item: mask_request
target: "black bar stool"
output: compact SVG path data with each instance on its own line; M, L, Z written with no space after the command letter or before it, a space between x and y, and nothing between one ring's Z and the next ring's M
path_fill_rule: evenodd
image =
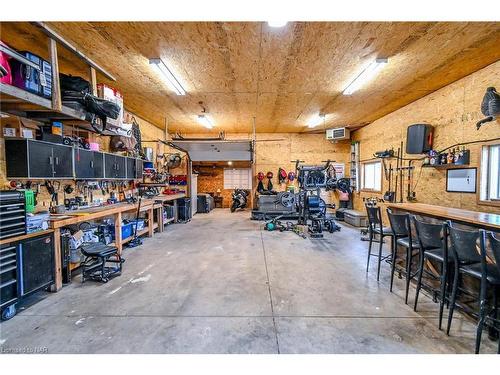
M498 317L498 303L500 291L500 238L495 237L493 233L482 230L480 232L481 272L480 307L479 318L476 335L476 344L475 353L479 354L482 333L485 323L490 323L493 328L500 332L500 320ZM488 306L488 292L493 286L493 306ZM477 270L477 266L473 265L466 268ZM500 354L500 338L497 353ZM487 253L489 248L492 254ZM489 247L487 246L489 242Z
M419 293L422 286L422 277L424 272L432 277L440 280L440 290L439 294L440 298L439 321L439 328L441 330L444 305L446 298L446 292L448 268L452 261L452 257L448 254L447 237L447 227L445 223L441 224L437 224L427 223L419 220L414 216L411 217L414 224L419 245L419 253L420 253L417 284L414 305L414 311L417 311ZM425 268L425 260L436 262L440 264L439 276L437 277ZM432 292L436 299L436 291L429 287Z
M394 235L390 227L383 227L381 216L381 212L380 207L376 206L372 206L367 204L366 206L368 219L369 240L369 244L366 273L369 269L370 257L373 256L378 258L377 281L379 280L380 275L380 271L381 261L390 258L391 254L385 255L387 256L382 256L382 251L383 241L384 237L391 237L391 250L394 239ZM379 250L378 254L372 254L371 250L374 237L375 233L379 235Z
M481 256L477 249L479 238L479 231L463 230L454 227L452 223L448 220L447 229L449 234L450 250L453 260L453 281L452 285L448 321L446 333L449 335L455 307L462 307L456 304L458 292L471 296L472 292L460 287L459 286L459 281L464 274L480 280L482 275L481 262ZM464 305L462 308L469 313L475 313ZM480 296L473 296L478 299Z
M412 274L412 268L411 270L413 256L418 254L413 251L418 251L419 247L418 241L412 236L410 218L409 214L395 214L391 209L387 209L387 212L394 238L397 240L393 241L391 274L390 291L392 292L395 267L397 259L397 249L398 245L404 247L406 251L405 269L404 273L406 278L405 293L405 304L408 304L408 297L410 281L416 275Z

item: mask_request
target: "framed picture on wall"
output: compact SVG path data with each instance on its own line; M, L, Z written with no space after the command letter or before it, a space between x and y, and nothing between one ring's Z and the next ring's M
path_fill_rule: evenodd
M461 168L459 169L447 169L446 178L446 192L469 193L476 193L476 176L477 168Z

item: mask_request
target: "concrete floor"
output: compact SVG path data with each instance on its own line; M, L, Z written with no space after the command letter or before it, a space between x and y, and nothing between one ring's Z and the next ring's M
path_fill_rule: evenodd
M302 239L293 233L266 232L262 230L262 223L249 220L249 211L232 214L227 210L217 209L208 214L197 214L190 223L170 226L164 233L145 240L141 247L125 250L124 274L106 284L90 282L81 285L79 276L57 294L41 293L43 298L20 312L11 320L0 324L0 344L3 351L19 348L45 348L50 353L472 353L474 348L475 325L457 313L450 338L437 329L437 306L427 296L422 296L418 314L404 304L404 281L396 279L394 294L388 291L389 264L383 264L381 281L377 284L375 264L367 275L365 271L367 243L359 240L359 229L343 225L342 232L327 234L323 240ZM495 353L496 345L484 334L482 352ZM414 292L413 287L410 291L412 303Z

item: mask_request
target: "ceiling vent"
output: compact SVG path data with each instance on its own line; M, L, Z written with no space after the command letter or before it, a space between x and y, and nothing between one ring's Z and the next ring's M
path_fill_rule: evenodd
M343 140L350 139L350 130L347 128L343 127L341 128L327 129L326 132L326 139L332 141Z

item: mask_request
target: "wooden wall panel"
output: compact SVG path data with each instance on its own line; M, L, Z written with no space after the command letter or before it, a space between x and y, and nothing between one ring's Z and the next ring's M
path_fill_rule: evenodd
M360 148L361 160L372 158L373 152L393 147L397 149L402 140L406 142L406 130L409 125L416 123L429 123L435 127L434 148L440 150L457 143L483 140L500 137L500 120L486 124L478 132L474 124L483 117L480 111L481 101L487 87L492 86L500 88L500 61L487 67L379 119L353 133L353 139L360 142ZM417 202L488 212L500 212L500 208L478 204L476 194L446 192L446 171L433 168L421 168L421 162L416 162L415 179L414 184L418 182L416 189ZM471 150L471 167L479 167L481 143L465 146ZM362 198L376 195L363 192L355 196L355 208L364 210ZM384 180L382 191L388 190L388 183ZM418 157L418 155L404 155L404 157ZM406 184L404 196L406 197Z

